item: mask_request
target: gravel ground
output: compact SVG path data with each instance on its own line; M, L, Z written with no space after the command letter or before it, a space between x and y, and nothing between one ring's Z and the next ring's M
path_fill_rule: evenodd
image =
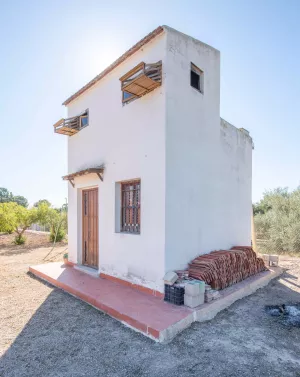
M0 376L9 377L35 376L44 377L53 377L66 376L70 377L89 376L121 377L164 376L180 377L191 376L264 376L279 377L300 376L300 329L283 325L277 318L266 315L264 305L300 302L300 287L298 278L300 274L300 259L289 257L282 258L281 265L288 269L282 277L249 297L241 300L222 312L214 319L205 323L196 323L173 340L170 344L161 345L131 330L120 323L77 299L30 276L27 272L29 264L45 263L43 259L49 251L49 247L36 248L2 247L0 249L0 295L1 299L0 314ZM60 246L49 255L47 260L60 260L66 246Z

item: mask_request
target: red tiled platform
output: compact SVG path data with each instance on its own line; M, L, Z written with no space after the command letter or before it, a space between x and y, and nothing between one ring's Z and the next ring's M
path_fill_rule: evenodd
M150 337L160 341L160 333L193 313L192 310L167 303L160 299L103 278L91 276L74 268L58 262L29 267L29 271L35 275L87 302L100 310L138 330Z
M151 338L161 342L167 342L174 338L178 333L182 331L196 321L203 322L211 319L222 310L228 307L236 301L251 294L266 285L274 278L278 277L282 272L281 268L274 268L260 273L221 291L219 299L200 306L192 310L186 307L169 304L158 298L129 287L103 278L91 276L70 266L58 262L29 267L29 271L35 275L64 290L90 304L113 317L139 331Z

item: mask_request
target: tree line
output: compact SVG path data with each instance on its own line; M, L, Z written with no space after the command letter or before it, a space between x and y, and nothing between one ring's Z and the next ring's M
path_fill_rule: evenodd
M278 188L271 190L265 192L261 201L253 205L254 217L256 232L258 243L259 251L269 253L300 253L300 186L296 190L290 191L286 188Z
M254 218L259 251L263 253L300 253L300 187L290 192L287 188L277 188L273 190L266 191L261 200L253 205ZM37 201L32 208L28 208L28 202L26 198L22 196L15 196L5 188L0 188L0 232L15 233L15 243L25 243L24 233L34 223L49 227L51 241L60 241L65 237L67 230L67 204L59 208L54 208L48 200L44 199Z
M48 200L44 199L40 200L34 204L32 208L28 208L28 202L26 198L22 196L15 196L5 188L0 188L0 232L10 233L15 233L14 243L18 244L22 244L26 242L25 231L29 229L32 224L37 224L49 227L50 231L50 241L55 242L63 241L67 231L67 206L66 204L59 208L54 208Z
M25 197L21 196L15 196L11 193L13 192L8 191L8 189L0 187L0 203L3 203L14 202L26 208L28 207L28 201Z

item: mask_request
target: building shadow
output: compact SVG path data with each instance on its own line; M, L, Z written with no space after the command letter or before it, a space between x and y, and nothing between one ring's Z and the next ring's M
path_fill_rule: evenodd
M255 330L265 334L266 330L265 326L279 326L264 311L264 304L276 304L300 302L300 294L278 281L273 281L265 288L261 289L252 295L237 302L230 308L230 312L223 311L214 319L209 322L194 324L177 337L169 344L165 345L159 344L126 327L116 320L112 318L57 288L53 290L39 307L0 360L0 376L7 377L51 377L68 376L73 377L86 376L90 377L97 376L109 377L178 375L177 371L182 376L197 375L214 375L210 368L210 363L228 363L223 365L230 371L230 366L235 360L225 347L223 352L218 352L217 343L215 345L218 356L212 352L207 353L208 341L213 335L216 339L224 340L230 334L234 333L236 322L231 316L241 316L243 311L238 310L234 313L235 308L249 302L253 307L253 317L256 321ZM283 326L275 331L270 339L270 347L276 342L280 343L284 334L291 336L290 330ZM286 271L282 278L290 282L296 278ZM245 320L245 330L251 335L251 328ZM40 284L51 285L31 275ZM269 294L275 289L276 302ZM270 374L274 365L270 365ZM224 328L224 317L227 321ZM249 363L253 364L253 360L249 359ZM232 328L228 327L231 320ZM244 318L240 318L242 325ZM289 368L294 367L291 363ZM244 367L249 369L248 365Z
M94 308L88 304L74 297L58 288L54 288L27 323L6 352L2 356L0 360L0 377L6 377L37 376L41 377L50 376L108 376L114 362L112 356L116 363L123 357L128 344L138 348L147 343L152 343L152 341L126 327L114 319ZM29 273L30 277L45 285L52 287L50 284Z

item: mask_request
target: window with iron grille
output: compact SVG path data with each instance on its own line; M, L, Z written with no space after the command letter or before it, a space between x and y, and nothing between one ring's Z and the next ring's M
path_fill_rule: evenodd
M130 233L139 234L140 232L140 186L141 188L140 180L133 180L135 181L121 183L121 232L126 232Z

